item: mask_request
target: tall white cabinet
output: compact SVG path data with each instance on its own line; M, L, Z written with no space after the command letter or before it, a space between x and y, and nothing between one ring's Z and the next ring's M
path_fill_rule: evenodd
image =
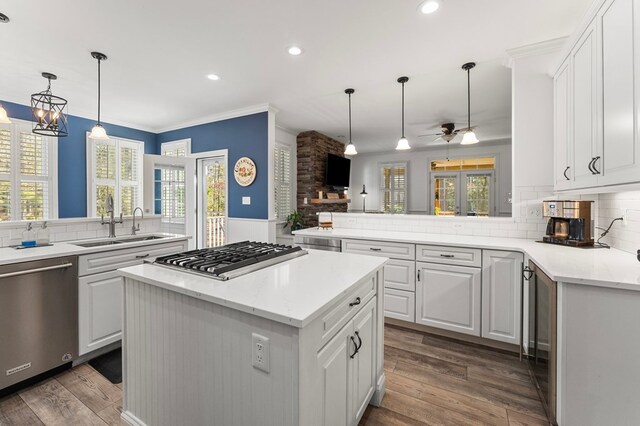
M638 106L640 99L640 33L640 0L602 0L591 17L586 22L575 36L563 61L554 75L555 153L555 190L563 190L627 184L640 182L640 139L638 130L640 113Z

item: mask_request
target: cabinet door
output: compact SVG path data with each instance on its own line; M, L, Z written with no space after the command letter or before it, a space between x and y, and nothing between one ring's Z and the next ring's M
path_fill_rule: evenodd
M415 292L392 289L384 289L384 316L387 317L411 322L415 322Z
M432 264L419 262L417 266L416 305L416 323L472 335L480 336L481 282L481 268Z
M415 261L393 260L389 260L384 267L384 288L389 288L410 291L415 291Z
M602 104L603 136L603 158L594 164L602 174L597 183L608 185L640 181L640 152L636 130L637 123L634 114L634 70L636 54L634 40L634 13L639 13L633 9L639 5L633 0L609 0L602 8L598 16L602 48L602 86L603 100Z
M92 275L79 278L79 354L83 355L121 339L122 329L122 301L123 281L117 270L106 273Z
M598 176L591 171L590 166L594 158L600 155L600 138L598 134L598 92L597 76L598 72L597 63L597 50L595 21L585 32L571 53L572 61L571 67L573 84L572 91L572 107L573 117L572 124L574 171L574 177L575 187L587 187L596 185Z
M561 67L554 79L554 127L555 167L555 189L560 190L570 188L572 184L573 169L571 159L572 159L570 131L570 121L571 117L570 112L570 63L568 59Z
M482 337L514 344L520 344L521 320L521 280L523 255L519 253L487 250L483 250L482 297Z
M375 389L376 369L376 314L377 310L376 305L377 298L373 298L353 319L354 335L359 346L358 352L353 359L353 395L354 401L353 406L354 410L352 419L351 420L352 424L357 424L366 409Z
M347 426L352 424L353 400L352 382L350 378L352 373L352 360L349 356L356 351L352 340L353 334L353 322L349 322L336 336L332 338L318 354L317 365L321 370L319 375L320 379L317 385L322 386L322 401L318 401L321 405L322 420L318 423L325 426Z

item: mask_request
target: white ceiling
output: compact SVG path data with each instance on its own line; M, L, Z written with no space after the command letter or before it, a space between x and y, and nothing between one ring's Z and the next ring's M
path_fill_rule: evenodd
M0 99L28 104L30 94L46 88L46 81L39 75L44 70L60 76L53 86L54 93L68 98L70 114L94 118L96 107L96 61L89 56L92 49L105 53L109 58L103 65L103 120L158 131L210 115L268 102L280 110L277 124L295 130L317 129L332 136L347 135L347 97L343 92L348 86L357 89L353 97L354 142L360 152L393 148L400 132L400 87L396 80L401 74L411 77L406 86L407 135L415 147L430 140L416 135L429 132L445 121L454 121L462 127L466 111L466 77L460 66L471 59L479 64L472 72L472 121L483 141L510 135L510 71L502 66L505 50L570 34L586 11L592 0L445 0L442 9L431 16L417 13L418 0L326 0L313 2L296 0L179 1L74 0L8 0L1 3L0 10L11 18L10 24L0 24L3 58L0 62ZM303 47L304 54L291 58L285 50L294 43ZM214 82L205 78L208 73L218 74L222 79Z

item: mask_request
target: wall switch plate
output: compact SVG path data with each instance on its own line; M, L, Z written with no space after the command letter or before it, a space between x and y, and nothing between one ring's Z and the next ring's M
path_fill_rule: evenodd
M245 205L250 205L251 203L251 197L247 196L243 196L242 199L242 204Z
M252 332L252 361L253 367L268 373L270 372L270 347L269 338L263 336Z

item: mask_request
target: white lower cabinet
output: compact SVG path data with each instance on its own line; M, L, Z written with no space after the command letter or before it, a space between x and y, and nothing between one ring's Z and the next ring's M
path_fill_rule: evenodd
M410 322L415 322L415 292L411 291L406 291L389 288L385 288L384 293L384 313L385 317L393 318Z
M415 261L411 260L412 261L390 259L384 267L384 286L388 289L395 289L414 292L415 290Z
M78 285L79 307L79 355L84 355L121 339L122 321L122 297L123 281L116 269L143 263L146 258L176 253L187 250L187 240L160 243L139 247L94 253L79 257L79 274Z
M488 250L483 250L482 292L482 337L514 344L520 344L521 296L521 281L523 258L522 253Z
M123 286L122 279L117 271L91 275L79 278L79 319L79 334L80 356L121 339L122 323L122 292Z
M375 389L376 373L376 326L377 298L373 297L358 313L317 353L317 365L321 368L322 398L322 412L323 418L321 424L325 426L352 426L357 424L368 404Z
M481 268L466 267L417 262L416 307L416 323L453 331L477 336L481 336Z

